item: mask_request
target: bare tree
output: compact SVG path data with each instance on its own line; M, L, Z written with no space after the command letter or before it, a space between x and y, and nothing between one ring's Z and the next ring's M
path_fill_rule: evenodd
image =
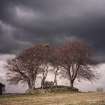
M47 77L49 70L50 63L51 53L51 46L50 48L49 44L43 44L42 47L41 51L42 50L41 52L40 52L42 56L41 60L41 64L40 69L41 70L40 73L42 73L42 79L41 84L41 88L44 88L45 84L45 81Z
M24 52L21 58L23 59L24 57L24 62L31 60L30 64L28 61L27 63L34 66L30 66L34 68L31 69L37 68L36 67L38 68L34 71L38 72L36 73L35 77L36 79L36 75L38 75L36 74L38 73L42 74L41 88L45 87L44 86L45 81L48 73L49 64L50 54L50 48L49 44L45 43L47 44L39 44L35 45L31 48Z
M8 62L8 71L9 69L8 74L8 81L12 84L16 84L20 82L24 83L24 82L28 84L29 89L33 89L34 87L34 82L35 82L32 76L33 75L34 75L31 70L31 69L28 68L29 65L22 61L22 60L15 58L16 59L12 59L12 60Z
M61 66L63 67L67 74L69 79L71 88L73 88L73 85L76 78L84 78L89 80L93 80L91 79L95 78L95 76L92 70L89 69L89 65L92 59L91 60L92 55L90 47L84 42L83 41L79 41L75 40L77 41L72 41L66 42L62 48L60 50L60 54L61 58L60 63L61 61Z
M36 79L39 73L40 74L42 75L41 86L41 88L44 88L46 79L49 71L49 67L50 65L54 67L54 83L56 87L57 85L57 75L61 72L59 71L63 71L66 72L62 74L64 74L66 73L68 78L70 82L70 85L73 89L73 85L76 78L81 78L89 80L93 80L95 77L94 73L90 68L90 64L93 62L91 58L92 58L92 53L91 49L85 42L81 41L68 41L62 46L57 47L53 47L48 44L37 44L32 47L25 50L19 55L14 59L8 62L8 66L9 70L8 74L9 80L11 83L26 82L28 85L29 89L34 89L35 87Z
M60 57L59 52L60 54L59 50L60 51L58 46L56 47L53 46L51 50L52 50L50 56L51 54L50 62L53 67L54 77L54 85L57 86L57 74L58 76L60 69L61 71L60 67L61 69L60 61Z
M49 51L45 50L48 48L48 45L44 44L37 44L32 47L23 51L22 53L10 62L8 63L9 73L9 81L13 83L17 83L21 81L23 81L24 83L24 81L28 83L29 89L33 89L35 88L35 84L38 73L41 73L39 72L43 69L41 68L42 65L46 65L47 59L46 61L47 57L46 55L48 55L47 52ZM46 68L42 68L44 69ZM11 73L11 77L10 75Z

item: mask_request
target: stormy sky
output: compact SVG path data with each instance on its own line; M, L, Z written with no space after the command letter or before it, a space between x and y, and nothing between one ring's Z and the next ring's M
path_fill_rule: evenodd
M61 43L66 40L69 39L75 39L75 38L79 39L83 39L87 41L95 50L96 54L95 56L97 60L98 60L102 63L104 63L105 59L105 0L0 0L0 57L2 56L7 59L7 55L9 55L13 56L25 48L30 47L32 44L40 42L48 42L52 44L56 44ZM1 58L0 61L2 61Z
M24 48L31 46L31 44L38 42L39 42L60 43L69 38L81 38L85 40L93 47L94 47L99 56L104 56L105 50L105 4L105 0L0 0L0 53L15 53L23 49Z

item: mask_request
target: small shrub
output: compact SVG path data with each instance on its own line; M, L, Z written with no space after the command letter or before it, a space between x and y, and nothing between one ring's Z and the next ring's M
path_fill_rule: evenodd
M67 86L53 86L52 88L48 88L44 89L38 88L34 90L28 90L27 89L26 94L33 94L37 95L40 94L53 93L57 93L70 92L78 92L80 91L76 88L71 88Z
M97 88L96 91L99 92L103 92L104 91L103 88Z

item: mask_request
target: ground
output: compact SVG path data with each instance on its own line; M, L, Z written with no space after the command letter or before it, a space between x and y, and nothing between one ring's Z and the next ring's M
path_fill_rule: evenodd
M105 93L55 93L57 94L53 93L52 94L40 95L22 95L6 96L1 96L0 99L0 105L105 105Z

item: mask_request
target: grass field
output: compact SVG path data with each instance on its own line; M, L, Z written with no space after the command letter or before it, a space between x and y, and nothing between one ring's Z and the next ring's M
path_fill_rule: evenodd
M0 99L0 105L105 105L105 93L55 93L57 94L51 93L53 94L41 95L36 95L38 96L32 95L20 95L14 96L16 95L12 96L1 96Z

